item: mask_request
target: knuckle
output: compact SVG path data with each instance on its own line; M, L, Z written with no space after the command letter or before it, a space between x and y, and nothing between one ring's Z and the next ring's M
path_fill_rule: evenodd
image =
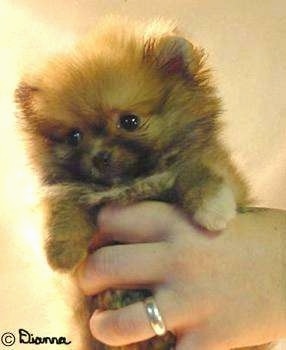
M116 254L116 250L111 248L112 247L103 247L105 248L101 248L93 255L96 276L99 278L111 277L117 275L119 268L119 261L118 254Z
M199 331L196 331L194 332L188 336L183 337L183 338L178 344L176 349L179 350L186 350L190 349L203 350L208 350L212 349L206 340Z
M177 216L177 209L172 205L165 203L159 203L158 205L158 209L159 209L162 214L163 212L163 214L167 221L165 222L168 224L172 223L176 218Z
M172 277L177 276L177 277L181 276L186 272L190 273L191 272L190 265L190 251L184 246L177 244L172 246L172 254L170 260L169 258L169 262L170 276Z

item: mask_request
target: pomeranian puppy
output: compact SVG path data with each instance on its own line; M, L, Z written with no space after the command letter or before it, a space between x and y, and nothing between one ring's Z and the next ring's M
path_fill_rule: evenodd
M45 190L43 200L46 216L46 252L48 261L53 269L73 273L78 265L86 258L91 241L96 231L96 212L102 205L113 203L124 205L147 199L161 200L176 204L193 217L196 223L210 230L220 230L249 202L247 186L231 161L230 156L219 138L221 106L214 87L211 83L209 70L205 66L205 56L203 50L194 46L189 40L180 34L173 23L159 20L147 24L113 17L101 22L94 31L80 42L69 55L64 54L53 59L37 74L25 78L20 84L16 92L16 101L19 107L19 123L27 138L27 148L34 166L39 175ZM145 298L147 291L107 291L97 299L99 308L109 308L114 304L123 306L136 300ZM176 338L169 333L162 337L119 349L172 349ZM85 349L106 349L110 348L96 342L85 345ZM82 327L88 329L87 321L89 312L78 311L86 321L82 321Z

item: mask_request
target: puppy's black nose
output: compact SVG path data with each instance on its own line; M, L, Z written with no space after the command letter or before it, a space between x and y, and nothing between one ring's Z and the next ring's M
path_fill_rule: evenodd
M111 155L110 152L104 151L100 151L94 156L93 161L94 166L96 166L98 168L107 167L110 163L111 159Z

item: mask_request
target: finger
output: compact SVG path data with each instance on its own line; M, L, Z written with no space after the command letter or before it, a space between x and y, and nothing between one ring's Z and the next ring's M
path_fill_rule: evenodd
M158 283L164 281L166 277L166 266L168 266L169 256L167 245L161 242L159 243L149 243L121 245L117 245L100 248L88 257L86 261L79 269L78 273L79 285L86 295L93 295L109 288L113 288L124 285L146 285Z
M174 207L162 202L148 201L150 202L143 202L127 207L113 207L111 206L103 208L99 214L98 219L98 224L101 234L107 235L111 240L129 243L150 242L154 242L166 239L166 236L173 230L173 226L180 220L180 212Z
M121 346L145 340L154 336L154 334L151 328L148 324L148 319L142 302L138 302L118 310L95 312L90 321L90 329L93 336L98 340L105 344L112 346Z
M207 336L201 331L194 331L194 332L184 335L183 336L178 338L176 346L176 350L191 350L189 349L196 350L227 350L227 347L222 347L221 344L219 346L214 344L210 342Z
M94 313L90 321L90 328L92 333L95 338L104 343L113 346L121 346L145 340L155 336L155 334L150 324L146 311L145 306L143 302L138 302L120 309ZM155 299L165 324L167 329L170 330L174 329L179 320L180 310L174 314L174 305L169 299L167 303L165 301L160 299L160 297L155 295Z

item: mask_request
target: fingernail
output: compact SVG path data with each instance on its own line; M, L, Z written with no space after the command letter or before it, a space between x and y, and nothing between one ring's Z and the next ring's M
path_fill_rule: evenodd
M91 254L97 249L104 246L105 245L107 241L103 234L103 232L100 232L102 231L98 229L96 233L94 235L89 243L88 249L88 253Z
M81 264L77 270L77 280L79 284L79 285L83 290L87 289L85 287L88 285L90 285L94 279L94 271L91 255Z
M93 312L93 316L98 316L96 315L101 314L104 310L99 309L95 309L94 314Z

